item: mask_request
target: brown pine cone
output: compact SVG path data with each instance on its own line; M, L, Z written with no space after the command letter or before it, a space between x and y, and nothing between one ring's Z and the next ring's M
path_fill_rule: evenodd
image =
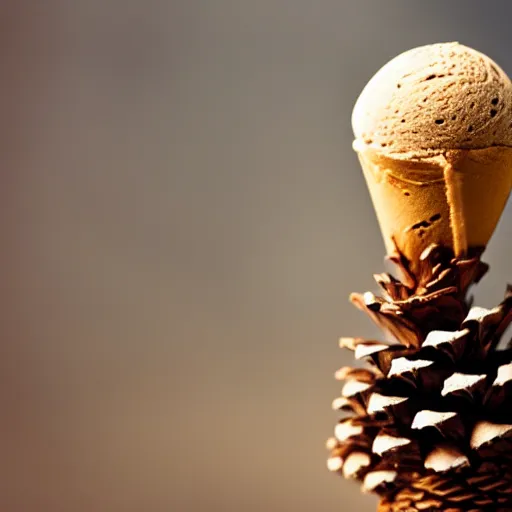
M328 441L330 470L361 481L364 490L381 495L380 511L473 510L491 511L512 510L512 348L498 349L500 339L512 319L512 288L508 288L504 301L492 310L470 306L466 299L468 287L480 279L487 269L476 253L465 259L456 259L448 249L432 246L422 254L419 274L409 272L407 261L399 254L392 258L402 271L402 281L383 273L375 278L384 291L384 297L377 297L370 293L352 295L351 300L391 336L395 342L385 342L355 338L341 338L340 345L355 352L355 357L370 362L369 368L341 368L335 376L345 382L340 397L334 400L333 408L349 413L336 426L333 438Z

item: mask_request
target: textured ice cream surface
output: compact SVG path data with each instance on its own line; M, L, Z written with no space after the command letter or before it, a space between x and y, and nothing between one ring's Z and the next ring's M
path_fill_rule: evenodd
M441 43L415 48L397 56L381 68L366 85L357 101L352 114L352 124L355 136L355 147L359 152L367 147L398 158L420 157L434 155L450 149L477 149L495 146L512 146L512 83L500 67L488 57L479 52L458 43Z

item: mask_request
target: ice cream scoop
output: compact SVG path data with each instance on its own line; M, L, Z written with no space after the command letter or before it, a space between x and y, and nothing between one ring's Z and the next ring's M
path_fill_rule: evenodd
M352 123L356 140L361 144L389 154L431 155L447 149L475 149L499 145L512 146L512 88L511 81L499 66L485 55L458 43L444 43L419 47L403 53L390 61L376 73L363 90L353 110Z
M485 55L457 43L443 43L420 47L406 52L393 59L380 69L364 88L354 108L352 122L355 137L354 148L358 154L376 211L388 252L394 252L397 248L410 260L413 270L423 250L433 243L452 247L456 256L463 256L468 250L485 248L495 228L512 188L512 83L500 67Z

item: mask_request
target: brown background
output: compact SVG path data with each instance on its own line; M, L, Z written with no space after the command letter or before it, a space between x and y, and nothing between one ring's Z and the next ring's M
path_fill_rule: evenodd
M1 24L2 192L2 303L0 509L4 512L292 512L373 510L375 499L361 496L356 485L327 474L323 444L337 420L329 405L340 389L332 372L350 359L336 347L339 335L376 335L375 329L346 302L349 291L373 288L371 273L382 270L383 247L362 176L351 148L350 112L360 90L375 71L396 53L427 43L458 40L489 54L512 74L510 3L469 1L217 0L88 0L29 2L5 3ZM480 305L491 306L502 297L505 280L511 280L512 225L510 205L486 254L493 270L475 294Z

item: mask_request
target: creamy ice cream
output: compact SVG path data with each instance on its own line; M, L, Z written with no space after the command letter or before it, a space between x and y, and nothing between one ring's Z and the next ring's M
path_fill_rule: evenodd
M499 66L483 54L457 43L446 43L420 47L401 54L380 69L363 90L354 108L352 122L355 137L354 148L358 153L377 214L388 252L394 252L396 247L410 260L413 270L423 250L432 243L452 246L456 255L463 256L469 249L485 247L498 221L512 187L512 83Z
M352 123L358 147L368 146L388 154L404 156L432 155L446 149L475 149L499 145L512 146L512 83L500 67L486 56L472 49L457 43L445 43L420 47L406 52L393 59L378 71L363 90L353 110Z

